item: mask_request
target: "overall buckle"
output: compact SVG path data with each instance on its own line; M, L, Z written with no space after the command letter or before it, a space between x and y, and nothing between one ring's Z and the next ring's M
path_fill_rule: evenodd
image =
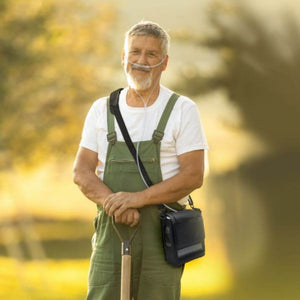
M117 131L114 131L107 134L107 140L110 144L114 145L115 144L117 139L116 132Z
M164 132L158 131L160 130L155 130L153 133L152 138L154 143L156 143L156 144L160 142L162 139L164 135Z

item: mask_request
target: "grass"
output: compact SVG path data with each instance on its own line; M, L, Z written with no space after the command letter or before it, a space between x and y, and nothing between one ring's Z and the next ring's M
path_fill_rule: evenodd
M59 261L51 260L41 261L19 262L13 259L5 258L1 257L0 260L0 299L15 300L15 299L24 300L36 300L41 299L45 300L84 299L86 288L87 278L88 260L69 260Z
M35 219L28 223L23 220L16 220L0 224L1 233L3 238L0 242L0 299L37 300L63 300L84 299L86 294L89 263L89 256L91 252L90 238L93 232L93 226L91 221L87 222L82 220L55 220ZM232 281L230 268L225 257L222 256L221 245L217 245L219 250L214 253L210 252L205 257L186 265L182 281L182 299L199 299L200 294L202 298L226 293L232 287ZM16 257L17 252L21 253L19 260L9 258L8 253L12 257ZM32 257L40 257L40 260L32 260ZM31 243L27 243L30 236Z
M0 299L13 300L17 299L20 300L70 300L84 299L86 294L87 282L87 276L89 264L89 259L63 260L27 261L21 262L10 258L0 257ZM209 296L210 293L218 292L218 288L213 291L214 286L209 278L205 279L204 274L208 271L205 266L198 273L196 264L193 268L186 268L182 284L182 299L204 299L198 295L204 295ZM199 274L204 280L199 281ZM220 286L219 293L224 287ZM221 282L216 282L217 285Z

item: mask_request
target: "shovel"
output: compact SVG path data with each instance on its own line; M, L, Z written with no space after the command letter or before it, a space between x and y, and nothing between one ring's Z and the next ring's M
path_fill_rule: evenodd
M121 234L116 225L114 215L112 218L112 223L113 227L119 238L121 242L121 253L122 257L121 266L121 295L120 300L130 300L130 292L131 272L131 243L134 238L139 227L139 224L136 228L130 237L129 240L124 239Z

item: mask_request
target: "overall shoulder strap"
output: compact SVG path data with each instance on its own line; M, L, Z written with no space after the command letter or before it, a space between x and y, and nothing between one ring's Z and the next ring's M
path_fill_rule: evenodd
M115 131L114 120L114 116L110 111L110 99L111 98L107 97L107 129L108 133Z
M164 135L164 131L167 123L168 121L173 108L177 100L180 96L179 94L173 93L169 99L167 104L160 119L159 123L157 127L152 136L154 143L159 143L162 139Z

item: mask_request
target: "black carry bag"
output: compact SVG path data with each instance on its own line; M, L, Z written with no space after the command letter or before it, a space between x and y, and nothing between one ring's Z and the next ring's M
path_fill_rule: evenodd
M205 236L204 225L201 210L192 206L192 209L186 209L178 211L165 210L160 214L162 233L163 245L166 261L173 266L179 266L194 259L201 257L205 255ZM188 202L192 201L190 197Z
M205 236L204 225L201 210L194 207L191 197L189 195L188 200L191 209L176 210L171 208L167 205L160 205L161 213L160 217L161 221L163 247L166 261L173 266L178 267L194 259L201 257L205 255ZM115 116L125 141L136 163L138 158L141 172L147 185L150 186L153 184L147 173L139 156L137 157L135 148L129 135L118 106L119 95L122 89L120 89L111 93L109 101L110 101L110 110Z

